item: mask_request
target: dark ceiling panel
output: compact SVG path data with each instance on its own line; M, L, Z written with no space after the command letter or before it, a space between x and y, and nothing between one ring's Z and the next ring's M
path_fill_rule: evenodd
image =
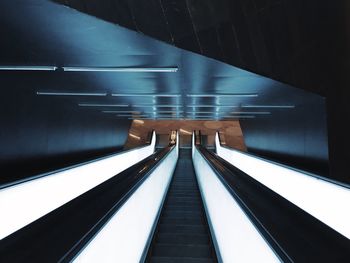
M27 2L14 0L0 2L1 20L5 26L0 29L8 35L0 43L2 65L50 65L57 66L58 70L51 72L22 72L0 71L0 81L11 87L13 92L22 93L24 88L28 94L33 94L28 98L43 103L51 100L56 105L74 113L92 117L95 121L106 118L118 120L140 115L145 118L173 117L191 119L195 118L224 119L228 116L234 116L233 111L248 112L250 105L257 106L256 111L263 111L269 106L295 106L291 108L277 109L272 107L268 116L255 116L259 124L252 130L259 130L259 126L269 122L281 125L301 138L294 143L300 144L299 151L293 155L308 158L303 150L305 135L312 133L313 129L322 129L322 136L318 139L308 136L309 145L318 142L322 144L322 162L328 162L326 122L316 123L312 115L304 116L300 109L307 106L316 108L321 120L325 120L324 99L320 96L218 61L158 41L136 32L46 0ZM151 8L154 16L164 10L169 25L155 28L166 37L166 30L169 26L175 41L185 41L199 49L200 32L209 32L215 24L225 25L228 29L227 19L231 20L231 8L219 19L214 17L209 21L202 21L207 15L222 12L220 8L207 1L201 8L198 1L162 1L162 10L155 7L156 2L151 2L147 8ZM147 68L178 67L178 72L63 72L61 66L96 67L116 67ZM230 53L226 51L219 54L238 54L237 59L246 60L249 56L252 62L260 51L250 53L242 38L251 39L253 35L232 26L231 41L236 44L237 51ZM99 3L103 3L110 8L114 1L81 1L74 4L88 13L98 5L99 14L103 13ZM46 92L105 93L107 96L36 96L37 91ZM210 50L220 47L219 41L226 37L225 33L215 29L216 37L212 43L200 47ZM143 21L147 17L142 17L140 11L134 12L136 2L128 1L127 5L133 13L135 21ZM179 105L174 112L161 113L160 106L165 104ZM138 111L137 114L115 114L103 112L113 110ZM293 120L300 118L300 122L279 123L274 115ZM251 6L241 6L241 10L250 14L254 11ZM144 28L153 28L155 20L144 24ZM205 113L192 113L198 111L203 111L203 105L217 106L205 109ZM288 152L289 148L285 146L278 150ZM155 110L148 107L141 104L154 105ZM186 106L199 105L198 109ZM247 144L248 149L256 143ZM225 1L219 2L225 7ZM118 104L127 105L119 108ZM260 61L265 61L262 55ZM234 109L226 108L231 105ZM122 8L126 5L123 1Z

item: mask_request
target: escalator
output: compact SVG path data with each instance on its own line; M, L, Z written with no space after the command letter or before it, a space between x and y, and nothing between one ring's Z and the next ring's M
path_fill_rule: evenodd
M202 201L194 171L191 156L191 149L180 149L178 162L167 195L148 253L146 262L163 262L167 263L185 262L202 263L217 262Z

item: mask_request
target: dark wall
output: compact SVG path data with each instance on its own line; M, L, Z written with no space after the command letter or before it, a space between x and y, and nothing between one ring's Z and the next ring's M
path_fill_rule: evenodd
M295 167L324 176L329 176L327 137L327 130L326 107L324 99L319 99L315 98L313 102L296 108L288 115L283 114L283 110L276 110L270 118L257 118L253 120L240 120L246 145L249 152Z
M118 120L86 111L77 111L75 107L62 103L61 99L46 97L38 97L29 89L21 89L21 92L12 84L0 76L0 85L12 88L2 90L0 101L0 143L1 147L0 156L0 185L81 162L111 153L121 149L126 140L130 124L129 120Z
M121 149L127 137L130 122L126 120L112 120L97 118L94 120L90 114L85 116L65 109L57 109L48 102L42 102L28 101L24 94L19 97L11 99L7 98L6 103L2 102L0 117L1 122L0 141L1 148L0 157L1 175L0 180L0 184L6 183L53 170L101 156L117 151Z

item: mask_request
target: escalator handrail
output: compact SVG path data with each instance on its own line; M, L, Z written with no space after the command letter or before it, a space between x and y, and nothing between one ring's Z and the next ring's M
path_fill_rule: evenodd
M196 145L197 150L207 162L228 191L239 204L256 228L283 262L303 262L302 259L316 259L322 262L328 258L337 262L341 262L349 258L350 254L348 249L350 244L349 240L331 228L271 190L220 157L216 153L211 152L201 145Z
M110 158L116 156L124 154L144 148L148 147L152 145L152 140L155 140L155 136L156 136L154 131L152 131L152 133L151 142L138 146L134 148L123 150L125 149L121 149L116 151L112 153L106 154L102 156L96 158L96 157L91 159L64 167L60 168L54 170L23 178L17 180L4 183L0 183L0 190L14 186L20 184L29 182L38 179L58 173L86 165L99 161Z
M93 238L128 199L162 162L175 148L170 146L155 152L155 153L144 159L115 176L53 211L7 237L0 241L0 261L9 262L18 261L53 262L70 262Z
M345 188L350 189L350 184L348 183L339 181L335 179L330 178L310 172L310 171L303 170L283 163L271 160L257 154L249 152L246 152L236 149L230 147L221 143L221 139L220 134L221 133L217 132L219 146L230 151L237 152L241 154L261 160L265 162L271 163L271 164L285 168L299 173L313 177L317 179L325 181L325 182L334 184Z

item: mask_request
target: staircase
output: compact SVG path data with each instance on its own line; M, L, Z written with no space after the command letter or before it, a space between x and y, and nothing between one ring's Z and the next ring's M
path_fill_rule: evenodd
M190 149L180 149L178 162L160 217L148 254L146 262L161 263L176 263L180 262L197 263L202 263L217 262L214 249L212 245L209 229L204 210L193 167Z

